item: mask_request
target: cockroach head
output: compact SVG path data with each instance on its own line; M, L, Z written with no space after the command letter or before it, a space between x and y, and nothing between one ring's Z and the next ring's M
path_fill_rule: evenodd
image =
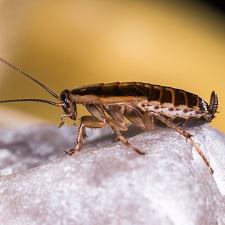
M73 102L70 96L70 94L69 90L65 90L61 92L60 97L59 97L62 102L63 102L62 107L66 115L70 115L69 116L72 120L76 120L77 116L77 112L76 103Z

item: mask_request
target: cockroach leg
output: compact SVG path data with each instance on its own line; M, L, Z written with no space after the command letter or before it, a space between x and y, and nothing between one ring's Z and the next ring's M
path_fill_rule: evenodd
M195 148L198 153L202 158L206 164L209 169L211 174L215 173L214 172L214 171L211 166L208 160L204 154L201 149L197 144L191 137L190 139L189 139L191 143Z
M76 143L76 146L68 151L65 152L69 155L72 155L80 150L81 147L85 136L85 128L103 128L105 125L105 121L100 121L95 118L96 117L90 116L85 116L81 117L81 123L78 130L78 135Z
M64 151L66 152L66 154L70 155L70 156L74 154L74 153L79 151L84 139L84 135L83 134L85 127L85 125L84 124L80 124L78 132L78 138L77 136L76 146L68 151Z
M150 114L154 115L155 118L159 120L166 125L166 126L171 128L178 132L180 134L187 139L189 139L194 135L192 135L189 133L185 131L185 130L178 126L168 119L161 115L156 113L152 113Z
M183 129L172 122L168 119L159 114L153 113L152 113L154 116L156 118L166 125L166 126L176 130L179 133L188 140L189 140L192 145L193 145L197 152L201 157L205 163L206 165L209 169L211 174L214 172L209 162L209 161L202 151L200 147L198 145L193 139L192 136L194 136L190 134Z
M58 128L61 128L65 123L65 119L70 117L72 115L70 114L64 114L60 116L61 121L59 125L58 124Z
M105 111L100 108L100 107L93 105L88 105L88 107L87 108L92 115L100 120L104 120L111 128L115 133L117 137L118 141L119 140L128 147L132 149L139 154L145 154L138 149L132 146L128 141L121 133L120 131L123 130L123 131L127 130L127 124L124 119L121 111L123 111L123 109L122 108L120 112L119 109L121 108L117 107L109 107L106 112L108 113L109 108L110 109L114 111L112 112L114 113L110 112L108 117L105 112ZM111 118L109 117L110 115L111 117Z
M135 152L141 155L145 155L145 153L141 151L137 148L130 144L126 138L122 135L119 129L116 129L118 128L114 125L113 124L112 122L108 121L109 126L110 126L115 133L117 137L118 140L120 141L129 148L133 149Z
M122 135L120 131L116 130L115 132L116 132L117 137L123 144L132 149L137 153L141 155L145 155L145 152L143 152L129 143L127 139Z
M104 124L99 128L106 126L105 125L105 123L107 123L116 134L116 135L118 139L119 140L127 146L131 148L136 152L139 154L145 154L142 152L138 149L132 146L127 140L121 133L120 131L123 130L127 130L127 125L124 119L120 114L119 109L118 107L110 107L110 109L113 109L114 114L112 114L110 113L112 117L107 116L104 110L98 106L89 104L87 107L88 111L93 115L93 118L97 118L99 122L100 120L105 122L100 122Z

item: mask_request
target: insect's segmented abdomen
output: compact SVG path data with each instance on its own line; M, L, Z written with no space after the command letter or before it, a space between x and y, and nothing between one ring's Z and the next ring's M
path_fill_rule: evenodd
M114 83L109 83L105 84L103 83L94 85L86 86L70 91L74 94L83 96L86 95L95 95L100 97L131 96L142 97L147 98L148 101L156 101L161 104L166 103L170 103L176 106L184 105L190 108L198 108L201 110L206 110L202 104L202 99L196 95L186 91L169 87L139 82L116 82Z
M138 85L140 89L142 89L145 94L146 97L148 97L148 101L158 101L160 104L169 103L173 104L176 107L182 105L186 106L189 108L198 108L201 110L205 110L204 106L202 104L202 99L198 96L192 93L182 90L164 86L147 84L145 83L137 83L137 87Z

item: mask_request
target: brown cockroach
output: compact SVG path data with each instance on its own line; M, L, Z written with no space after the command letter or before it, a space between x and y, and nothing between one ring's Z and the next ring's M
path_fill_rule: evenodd
M53 91L45 85L28 74L2 58L0 58L0 61L6 64L15 70L33 81L44 89L60 102L55 102L43 99L16 99L0 101L0 103L24 101L48 103L55 106L62 107L65 114L61 115L61 122L59 127L62 127L65 122L65 118L69 118L73 120L77 120L77 111L76 104L81 104L85 106L91 115L81 117L76 144L73 148L66 152L69 155L79 152L85 136L85 128L102 128L108 126L114 131L118 139L124 144L139 154L146 154L130 144L126 138L122 135L121 131L125 131L129 128L127 121L145 130L151 130L157 122L175 130L190 142L195 148L209 169L212 174L213 170L208 160L200 148L193 139L191 134L186 131L183 127L198 126L210 122L214 119L217 111L218 103L218 98L214 91L212 92L209 104L198 96L192 93L180 89L140 82L126 82L104 83L80 87L72 90L63 90L59 96Z

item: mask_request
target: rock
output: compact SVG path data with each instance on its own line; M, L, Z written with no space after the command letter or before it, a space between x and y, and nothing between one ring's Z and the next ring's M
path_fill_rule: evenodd
M92 130L88 132L89 139L80 153L70 157L65 155L64 151L73 146L75 129L70 127L59 129L54 127L42 126L0 130L0 167L1 171L0 186L0 225L7 225L89 225L121 224L178 225L197 225L201 224L208 225L225 224L225 135L205 124L202 128L194 128L187 130L194 135L196 141L207 156L215 172L212 176L202 160L191 145L173 131L166 128L157 128L150 132L141 133L129 138L131 143L147 153L146 155L138 155L118 142L113 142L111 133L108 129Z

